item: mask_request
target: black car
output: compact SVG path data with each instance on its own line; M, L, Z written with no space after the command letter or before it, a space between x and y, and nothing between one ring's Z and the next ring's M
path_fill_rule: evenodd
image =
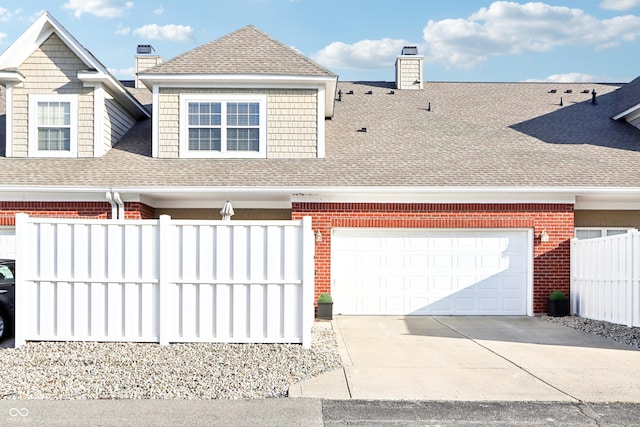
M0 259L0 340L7 336L12 328L15 315L15 260Z

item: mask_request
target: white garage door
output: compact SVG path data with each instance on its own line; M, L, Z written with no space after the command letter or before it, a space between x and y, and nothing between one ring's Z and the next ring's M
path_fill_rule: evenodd
M334 229L332 240L332 290L335 314L366 314L421 315L428 314L451 315L528 315L531 276L532 244L527 230L458 230L394 229Z
M0 258L15 259L15 227L0 227Z

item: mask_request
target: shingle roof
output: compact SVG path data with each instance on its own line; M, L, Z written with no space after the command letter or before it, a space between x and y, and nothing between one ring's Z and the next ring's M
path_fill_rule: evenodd
M0 183L4 185L62 186L181 187L340 187L344 186L485 187L640 187L640 131L625 122L618 122L610 119L616 107L616 84L494 83L426 83L423 91L399 91L389 95L390 83L339 83L343 96L341 102L336 102L334 119L326 121L326 159L151 159L151 120L140 121L105 157L94 159L0 159ZM598 106L591 105L590 92L594 88L598 94ZM357 132L365 126L368 132Z
M612 116L615 116L624 112L630 108L636 106L640 104L640 77L636 78L636 79L620 88L616 94L616 105L614 110Z
M198 47L175 58L144 71L141 75L148 74L244 74L314 76L335 76L332 73L291 48L274 39L253 26L249 25L209 43Z

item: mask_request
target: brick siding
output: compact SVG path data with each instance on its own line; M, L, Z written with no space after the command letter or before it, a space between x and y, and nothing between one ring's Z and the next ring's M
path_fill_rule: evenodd
M322 241L316 243L316 257L315 300L320 293L331 292L331 229L335 227L364 228L530 228L534 230L533 313L543 313L547 311L547 297L552 290L561 290L569 295L570 283L570 240L573 236L574 228L574 218L573 205L569 204L446 204L414 203L410 204L396 203L292 203L292 219L300 219L305 216L312 216L314 232L321 231ZM539 235L545 229L550 238L548 242L540 242Z
M111 218L111 205L107 202L24 202L0 201L0 226L15 226L15 214L21 212L38 217L75 218L106 219ZM136 202L125 203L125 219L149 219L154 218L154 209L142 203Z

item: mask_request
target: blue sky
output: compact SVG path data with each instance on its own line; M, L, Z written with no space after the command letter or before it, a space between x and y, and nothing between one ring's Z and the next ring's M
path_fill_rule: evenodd
M640 75L640 0L558 0L545 2L460 0L438 1L416 0L379 1L375 0L238 0L231 1L81 0L57 0L18 2L0 0L0 50L6 49L45 8L120 79L132 78L135 51L138 44L151 44L165 60L245 26L251 24L338 74L341 80L394 80L394 60L404 45L418 45L420 54L425 55L425 81L571 81L626 82Z

